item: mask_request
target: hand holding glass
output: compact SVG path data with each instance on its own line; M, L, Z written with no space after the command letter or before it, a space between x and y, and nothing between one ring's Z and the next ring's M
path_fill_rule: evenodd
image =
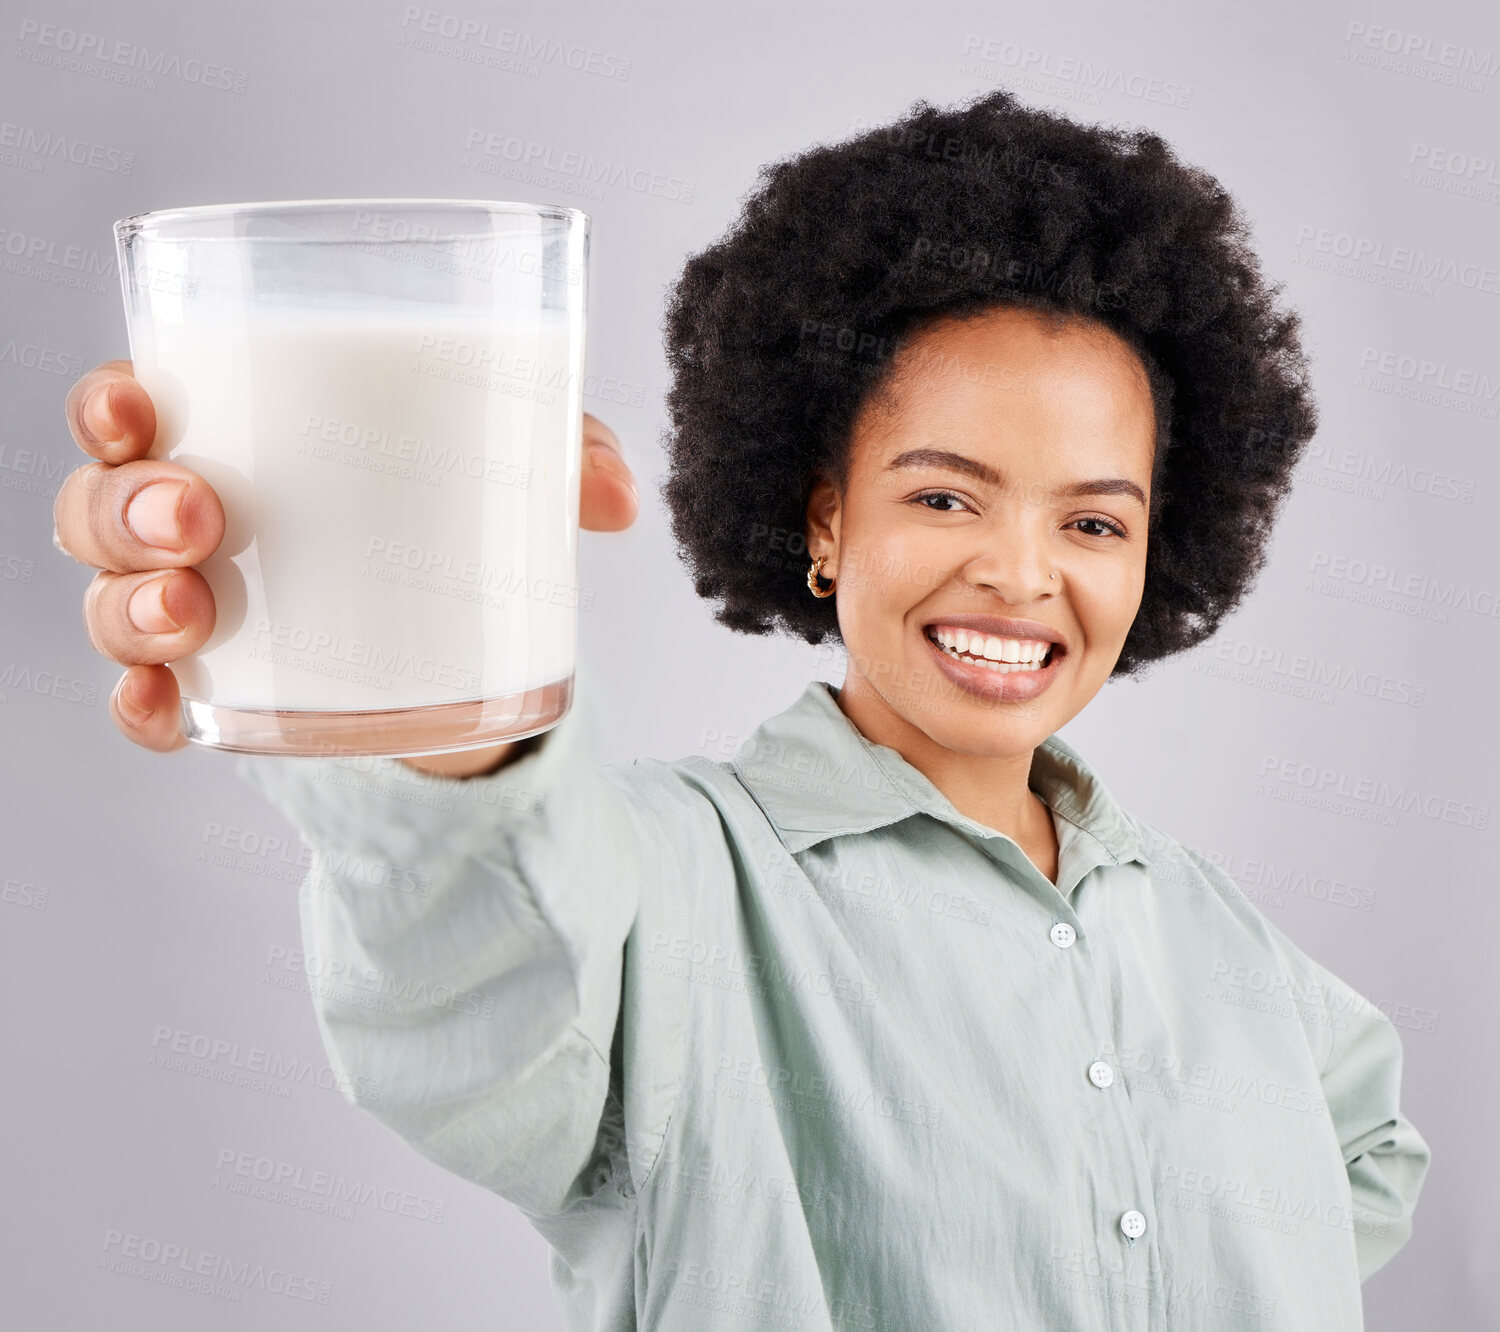
M157 433L148 457L171 459L205 477L225 512L224 540L198 567L214 593L216 621L208 641L172 666L181 687L181 733L200 744L249 752L418 754L491 746L545 730L569 707L580 600L577 565L588 218L577 210L467 201L349 200L210 207L142 215L117 224L135 374L157 407Z

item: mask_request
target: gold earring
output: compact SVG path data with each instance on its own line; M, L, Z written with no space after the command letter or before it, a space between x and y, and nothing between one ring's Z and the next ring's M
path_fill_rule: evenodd
M824 598L833 595L836 587L832 585L825 591L819 589L818 582L821 568L825 560L826 556L818 556L812 563L808 571L807 578L808 585L814 596Z

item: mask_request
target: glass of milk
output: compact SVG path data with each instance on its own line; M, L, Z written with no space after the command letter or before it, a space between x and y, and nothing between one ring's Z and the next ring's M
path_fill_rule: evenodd
M307 756L436 754L493 745L548 730L571 706L579 608L592 602L576 581L589 216L578 209L528 203L430 199L335 199L199 206L137 214L114 224L134 372L156 404L158 430L149 457L173 460L202 475L217 492L227 517L223 543L199 568L215 595L217 626L199 651L170 663L181 689L181 734L201 745L241 752Z

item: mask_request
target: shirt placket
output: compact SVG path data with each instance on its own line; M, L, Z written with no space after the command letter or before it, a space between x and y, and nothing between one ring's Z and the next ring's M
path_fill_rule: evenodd
M1090 1059L1086 1074L1093 1094L1103 1098L1097 1107L1109 1124L1117 1150L1101 1171L1114 1187L1112 1202L1094 1220L1094 1233L1103 1258L1115 1254L1119 1261L1108 1266L1119 1274L1119 1289L1111 1291L1111 1316L1114 1327L1140 1332L1162 1325L1160 1308L1162 1268L1148 1146L1139 1121L1140 1110L1107 1052L1130 1047L1117 1028L1119 1017L1109 999L1108 965L1103 955L1112 942L1089 925L1087 893L1074 896L1072 927L1075 942L1067 949L1070 964L1079 970L1079 991L1084 996L1094 1048L1078 1056Z
M1082 1039L1073 1056L1078 1066L1080 1094L1103 1098L1095 1108L1115 1150L1093 1165L1102 1183L1100 1209L1088 1226L1097 1247L1099 1269L1107 1283L1109 1325L1120 1332L1152 1332L1159 1324L1162 1265L1156 1241L1155 1212L1147 1147L1127 1085L1104 1053L1123 1047L1098 951L1109 946L1107 938L1095 938L1079 910L1087 911L1089 883L1101 866L1115 865L1114 857L1094 838L1073 827L1060 839L1058 884L1048 881L1009 838L986 832L980 841L987 854L1020 875L1028 894L1046 907L1051 919L1038 932L1036 948L1056 950L1073 974L1074 989L1084 1016ZM1071 1024L1064 1025L1065 1040L1075 1040Z

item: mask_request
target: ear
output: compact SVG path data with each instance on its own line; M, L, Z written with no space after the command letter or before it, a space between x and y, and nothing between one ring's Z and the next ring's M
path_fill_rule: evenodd
M820 470L816 474L809 498L806 515L806 537L810 560L821 555L828 557L821 574L826 578L833 578L836 574L842 511L842 497L832 478Z

